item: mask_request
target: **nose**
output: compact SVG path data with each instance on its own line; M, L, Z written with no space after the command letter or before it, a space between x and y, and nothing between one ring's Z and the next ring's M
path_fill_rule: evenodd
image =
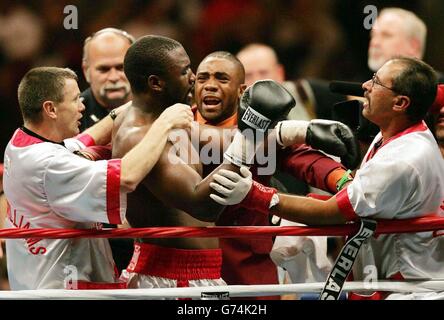
M369 47L378 47L380 44L380 37L377 35L375 34L371 36L369 43Z
M79 100L79 111L82 113L85 109L86 108L82 100Z
M372 87L372 80L370 80L372 79L368 80L362 84L362 88L366 91L370 91Z
M218 81L214 76L210 76L205 82L204 87L205 90L210 91L217 91L218 89Z
M109 71L108 76L108 80L112 82L116 82L120 80L120 78L121 72L115 68L111 68Z

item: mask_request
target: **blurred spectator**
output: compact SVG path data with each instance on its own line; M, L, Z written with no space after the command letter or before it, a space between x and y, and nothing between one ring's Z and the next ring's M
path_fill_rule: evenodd
M82 65L84 75L90 87L82 92L81 96L85 105L85 109L80 127L81 131L85 130L101 119L108 115L111 110L127 102L131 99L129 82L124 73L123 66L124 57L130 45L134 42L134 38L126 32L122 30L114 28L105 28L95 33L86 39L84 43Z
M368 51L368 65L371 70L375 72L386 62L395 56L400 55L422 59L425 50L427 29L423 21L417 17L414 13L400 8L384 8L380 13L374 24L370 34L370 39Z
M6 59L13 61L21 61L31 59L39 54L42 47L43 33L44 29L40 17L24 6L19 5L12 8L8 15L0 17L0 22L2 26L0 29L0 45Z
M307 80L291 81L285 81L285 73L284 66L280 64L276 53L272 47L258 43L253 43L242 48L236 55L245 67L245 82L248 87L258 80L271 79L281 83L292 94L296 101L296 106L289 112L288 119L297 120L310 120L317 117L315 109L313 90ZM309 281L324 281L331 266L327 256L327 237L283 237L277 236L270 254L278 269L280 282L283 283L287 267L292 266L292 270L298 270L298 272L292 272L289 278L293 283ZM274 174L272 182L277 189L286 192L305 195L308 191L325 194L322 190L311 187L278 168ZM280 218L280 225L299 225ZM275 183L276 179L284 185L285 189L281 190L279 183ZM329 109L330 105L324 106ZM325 94L329 94L327 89Z
M305 104L302 102L297 90L295 83L291 81L285 81L285 70L283 65L278 60L277 54L272 47L259 43L253 43L244 47L238 52L236 56L242 63L245 69L245 83L248 87L258 80L271 79L283 84L286 89L292 94L296 101L296 106L290 111L288 119L309 120L316 117L314 111L309 104ZM305 107L311 107L308 109Z

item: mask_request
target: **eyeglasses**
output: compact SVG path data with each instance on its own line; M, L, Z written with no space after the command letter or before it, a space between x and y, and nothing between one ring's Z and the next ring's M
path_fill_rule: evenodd
M377 73L374 73L372 79L372 87L371 85L372 89L376 83L377 84L383 87L396 93L398 92L393 88L387 86L381 83L376 74Z

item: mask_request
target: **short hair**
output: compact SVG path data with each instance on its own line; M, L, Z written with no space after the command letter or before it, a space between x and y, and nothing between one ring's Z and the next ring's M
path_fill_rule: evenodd
M404 67L399 74L392 79L392 87L394 91L409 97L411 101L410 107L406 109L406 114L413 123L424 119L430 107L435 100L438 82L436 73L432 67L419 59L407 57L395 57L392 61L396 63L400 63L404 65Z
M385 8L381 10L379 15L388 14L392 14L397 16L402 19L404 26L408 36L412 38L416 39L420 42L421 57L423 57L425 52L426 44L427 28L424 22L416 15L412 12L401 8L393 7L388 7L390 8Z
M124 63L124 71L130 83L133 93L142 93L148 91L148 82L147 80L150 75L155 75L165 77L171 64L171 59L169 56L169 52L183 47L178 41L162 36L149 35L140 38L129 48L125 56Z
M106 28L102 29L90 35L90 36L85 39L83 47L83 52L82 61L85 62L87 61L88 51L87 52L88 48L90 42L98 36L105 33L112 33L117 35L127 40L131 46L135 42L135 38L130 34L123 30L115 28L109 27Z
M64 96L63 92L66 79L73 79L77 81L78 78L75 72L68 68L46 67L37 67L39 68L34 68L27 72L20 82L18 89L18 100L23 119L23 120L38 124L42 119L42 106L45 101L63 102Z
M231 53L227 51L215 51L206 56L202 61L202 62L209 58L218 58L227 60L231 62L237 67L240 72L240 79L241 83L245 83L245 69L243 65L239 59L234 55Z

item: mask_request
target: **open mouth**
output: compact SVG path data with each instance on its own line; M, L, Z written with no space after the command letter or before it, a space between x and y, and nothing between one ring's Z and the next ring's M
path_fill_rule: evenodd
M208 96L203 99L203 107L205 107L207 109L213 109L220 106L222 100L220 98Z
M363 102L363 109L367 109L369 106L369 100L367 99L366 98Z

